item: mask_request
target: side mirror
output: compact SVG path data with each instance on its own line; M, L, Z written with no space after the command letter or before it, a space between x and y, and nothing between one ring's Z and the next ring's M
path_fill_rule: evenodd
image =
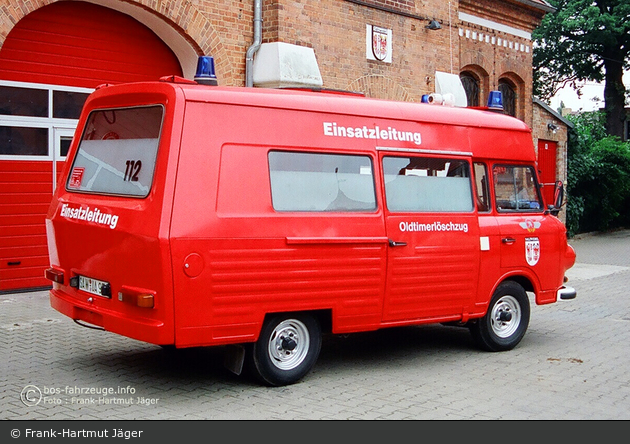
M564 194L564 187L562 181L556 181L554 189L554 204L549 206L549 213L555 216L559 214L562 204L563 206Z

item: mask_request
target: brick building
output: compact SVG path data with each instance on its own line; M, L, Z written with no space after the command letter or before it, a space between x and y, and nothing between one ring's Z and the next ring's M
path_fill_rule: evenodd
M60 165L64 160L83 100L98 84L155 79L171 73L193 79L198 55L214 55L219 85L260 87L260 68L279 63L269 48L290 48L290 54L309 54L316 59L320 81L316 86L361 92L372 97L419 102L423 95L440 90L439 78L460 76L469 105L485 105L490 90L502 90L507 112L534 127L534 139L545 139L545 127L539 135L532 95L532 31L552 8L543 0L257 0L0 0L0 209L0 292L48 286L41 270L48 264L44 218ZM564 180L563 153L559 153L555 177Z

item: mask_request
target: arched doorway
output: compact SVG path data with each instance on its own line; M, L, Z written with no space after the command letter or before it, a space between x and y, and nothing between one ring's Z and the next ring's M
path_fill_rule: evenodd
M517 116L517 95L516 88L513 83L509 80L505 79L500 79L498 89L502 93L504 110L505 110L505 114L515 117Z
M464 88L466 94L467 102L468 106L475 107L480 106L480 101L481 89L480 82L477 76L473 72L467 71L460 74L460 79Z
M91 3L76 1L62 1L45 6L25 16L9 33L0 51L0 170L0 293L48 286L50 282L43 278L43 270L49 264L44 221L56 180L56 171L60 170L83 103L90 92L100 84L155 80L166 75L182 75L182 69L172 50L148 28L128 15Z
M165 75L181 75L181 67L173 52L148 28L128 15L91 3L76 1L62 1L43 7L25 16L9 33L0 51L0 79L36 83L93 88L103 83L116 83L153 80Z

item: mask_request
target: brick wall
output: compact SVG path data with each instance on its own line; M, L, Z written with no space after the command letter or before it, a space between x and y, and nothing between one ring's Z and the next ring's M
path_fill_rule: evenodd
M391 12L347 1L331 0L269 1L265 2L265 14L274 4L281 3L274 11L277 18L272 16L271 23L265 18L263 38L265 42L279 41L313 48L317 58L325 87L337 89L355 89L361 86L361 90L383 98L401 98L419 101L422 95L434 91L433 77L436 70L450 71L449 33L447 26L437 32L426 29L428 21L424 16L435 16L442 20L449 20L441 1L430 2L437 7L423 7L421 15L409 6L413 3L419 4L423 2L365 2L375 4L387 4ZM392 30L392 64L366 58L366 25L372 25ZM458 56L456 49L453 52L456 64ZM384 84L391 89L383 89Z
M481 100L485 103L489 90L497 88L499 79L508 79L517 89L517 117L532 125L531 95L532 91L532 47L529 39L458 19L461 12L530 33L541 19L543 12L517 0L496 1L484 0L263 0L263 42L281 41L313 48L317 57L325 88L358 90L377 97L418 102L423 95L435 91L435 70L459 74L464 68L480 74L482 91ZM242 86L245 82L245 54L253 39L253 0L139 0L123 0L127 6L131 4L152 12L194 44L200 53L214 55L220 84ZM13 26L26 14L54 0L0 0L0 44L4 41ZM392 30L392 63L366 59L366 24ZM124 2L117 0L99 0L99 4L116 8ZM438 30L426 29L429 19L436 19L443 27Z
M481 81L481 99L484 104L489 91L498 88L500 78L507 80L516 89L516 116L531 125L532 121L531 97L532 93L532 44L529 38L508 32L514 29L526 35L532 31L542 18L544 12L515 1L498 2L489 0L431 1L386 1L368 0L358 1L320 0L287 1L265 0L265 7L271 18L265 17L264 42L280 41L311 47L315 50L326 87L341 89L357 89L378 97L419 101L422 95L435 91L434 75L436 71L459 73L464 69L478 73ZM392 30L392 64L366 59L365 24L374 25ZM499 29L459 20L459 11L500 25ZM429 19L436 19L443 27L439 30L426 29Z
M500 79L505 79L516 89L517 99L516 116L532 126L532 95L533 91L532 56L532 41L526 35L531 33L543 17L543 11L533 8L528 8L517 2L484 0L460 0L460 12L482 19L475 22L459 21L460 58L461 68L483 73L482 86L483 90L482 97L487 97L487 90L497 90Z

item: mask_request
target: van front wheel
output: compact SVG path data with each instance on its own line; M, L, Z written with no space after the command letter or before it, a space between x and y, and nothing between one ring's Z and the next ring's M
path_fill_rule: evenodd
M291 315L274 315L267 319L263 326L259 339L250 349L250 360L255 375L264 383L271 386L282 386L297 382L311 370L317 360L321 347L321 328L317 319L308 314L295 314Z
M486 314L470 325L471 333L476 343L483 349L489 351L504 351L513 349L522 339L528 327L530 312L529 300L527 294L521 285L511 281L507 281L499 285L491 300Z

